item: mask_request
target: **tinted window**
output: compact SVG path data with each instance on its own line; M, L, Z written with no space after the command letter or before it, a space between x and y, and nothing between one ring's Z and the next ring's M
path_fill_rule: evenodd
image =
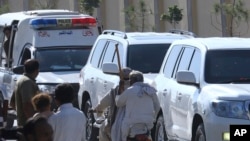
M42 72L46 72L65 71L80 71L81 68L85 65L91 49L91 46L87 47L77 47L57 48L53 47L53 49L47 49L49 48L44 49L40 49L35 52L35 57L40 63L40 71Z
M92 55L90 63L92 64L92 66L97 68L99 65L100 58L104 48L105 48L106 42L106 40L99 40L96 46Z
M163 60L167 50L168 49L170 44L143 44L138 45L129 45L128 49L127 66L135 70L138 70L144 73L158 73Z
M195 52L191 62L189 70L194 73L197 80L195 81L198 81L200 76L200 72L201 62L201 54L199 50L197 50L199 49L195 50Z
M163 72L164 70L164 74L167 78L171 78L171 77L173 73L174 68L176 64L178 56L179 56L181 50L181 46L174 46L171 51L166 61L165 66Z
M249 84L250 72L250 50L216 50L212 51L208 51L206 56L205 65L205 81L209 83L219 83L244 82L248 82Z

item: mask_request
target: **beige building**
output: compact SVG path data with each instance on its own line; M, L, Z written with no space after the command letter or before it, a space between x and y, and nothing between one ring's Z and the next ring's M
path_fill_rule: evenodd
M168 12L168 7L176 5L181 9L183 9L183 18L179 24L175 27L178 29L191 31L202 37L216 36L220 36L225 35L225 32L222 32L222 26L221 21L224 21L221 15L216 16L213 12L213 5L222 1L231 1L229 0L144 0L146 4L146 10L148 11L145 15L145 24L143 24L138 13L136 16L135 25L140 27L144 25L143 31L152 31L165 32L173 29L173 25L172 25L165 21L160 21L160 14ZM94 16L96 16L103 26L103 29L109 29L125 31L132 31L131 26L128 26L130 22L129 23L128 17L123 10L132 5L138 9L139 9L139 0L101 0L100 7L95 10ZM7 4L11 12L17 11L21 11L35 9L39 9L39 7L53 6L53 8L60 9L67 9L77 11L79 10L79 0L0 0L1 6ZM242 20L238 26L234 28L234 36L248 37L250 36L248 24ZM247 9L250 5L250 0L242 0L244 3L244 8ZM136 31L142 31L141 28Z

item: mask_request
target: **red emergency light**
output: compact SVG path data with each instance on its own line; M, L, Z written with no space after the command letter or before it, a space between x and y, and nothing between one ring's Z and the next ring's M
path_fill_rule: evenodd
M32 28L37 29L43 28L56 27L73 27L90 26L96 26L97 21L96 20L95 18L91 17L81 17L77 18L44 18L32 19L29 24L30 24Z

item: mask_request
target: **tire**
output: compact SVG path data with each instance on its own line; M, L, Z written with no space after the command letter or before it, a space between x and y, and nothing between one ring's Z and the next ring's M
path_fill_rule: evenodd
M198 124L200 125L198 126L195 134L194 141L206 141L206 137L203 123L200 123L202 124Z
M95 121L93 113L89 112L89 109L91 109L92 105L90 101L91 100L87 100L84 105L84 111L83 111L85 114L87 119L86 130L86 137L87 141L98 141L97 137L98 135L98 130L93 127L93 125Z
M162 115L160 115L157 120L157 122L155 128L154 141L168 141L168 140L164 124L164 120Z

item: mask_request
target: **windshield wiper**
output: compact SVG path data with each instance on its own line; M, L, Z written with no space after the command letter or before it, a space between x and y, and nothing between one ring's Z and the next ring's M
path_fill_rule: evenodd
M227 80L219 81L219 83L250 83L250 78L239 78L237 79L233 79Z

